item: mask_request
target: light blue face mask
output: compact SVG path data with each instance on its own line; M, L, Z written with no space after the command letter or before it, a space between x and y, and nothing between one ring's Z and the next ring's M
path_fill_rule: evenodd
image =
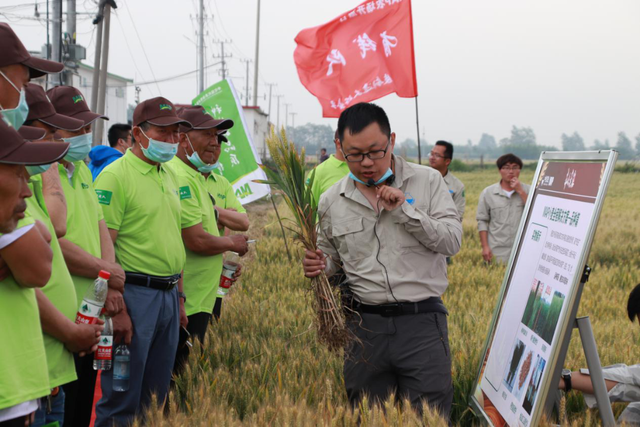
M378 181L373 184L373 186L376 186L384 182L390 177L393 175L392 169L390 167L386 172ZM367 186L367 187L372 186L368 183L363 181L358 178L351 172L349 174L349 178L350 178L355 181Z
M44 164L46 165L25 166L30 176L34 176L45 172L50 169L51 164Z
M64 158L66 161L73 162L84 160L87 156L91 150L92 146L92 133L87 133L81 135L69 138L63 138L64 141L69 143L70 145L69 149L67 153Z
M169 161L176 155L178 147L178 143L168 143L160 141L155 140L148 137L145 132L141 130L141 131L145 137L149 140L148 148L144 148L141 144L141 148L145 156L150 160L154 162L160 163L164 163Z
M11 127L17 131L24 123L28 117L29 109L26 99L26 94L24 90L19 90L11 80L0 70L0 75L2 75L20 95L18 106L12 109L4 109L2 106L1 114L4 121Z
M196 167L199 172L204 173L209 173L218 167L219 163L217 162L213 164L208 164L203 161L198 154L194 149L191 143L188 135L186 135L189 144L192 149L193 153L192 155L187 155L187 159Z

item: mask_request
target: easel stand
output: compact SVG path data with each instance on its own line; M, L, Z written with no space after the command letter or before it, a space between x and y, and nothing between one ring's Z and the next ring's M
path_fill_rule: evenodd
M585 266L584 272L580 282L577 298L571 318L575 319L573 323L573 328L577 328L579 332L587 364L603 426L608 427L612 427L616 425L615 420L609 399L602 368L594 336L589 317L584 317L576 318L577 309L585 283L588 281L591 270L589 266ZM558 364L552 378L552 385L558 384L561 377L561 372L563 367L571 337L571 330L569 330L562 345ZM551 408L555 402L554 393L549 393L549 398L547 404L551 403ZM558 391L555 395L560 396ZM552 398L553 402L549 402Z

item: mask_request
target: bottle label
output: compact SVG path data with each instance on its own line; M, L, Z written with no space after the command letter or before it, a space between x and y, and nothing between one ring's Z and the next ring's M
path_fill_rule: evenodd
M230 288L233 283L233 277L239 265L232 263L223 263L223 269L220 281L220 287L226 289Z
M76 319L76 323L90 324L95 323L96 319L99 317L103 307L103 305L97 305L95 302L84 299L83 300L77 313Z
M101 336L97 351L95 355L95 360L111 360L112 356L112 336Z
M128 380L130 376L130 371L129 356L116 356L115 362L113 368L113 380Z

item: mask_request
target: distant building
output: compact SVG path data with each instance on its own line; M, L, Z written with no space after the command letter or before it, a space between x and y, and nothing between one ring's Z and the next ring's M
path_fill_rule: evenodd
M270 158L266 143L266 139L269 134L270 124L267 114L258 106L243 106L243 111L245 119L245 123L247 127L247 131L251 136L255 148L261 159L265 159Z
M111 73L107 73L105 108L104 114L111 119L105 123L103 136L101 139L102 145L107 145L107 132L111 124L118 123L130 123L131 118L128 112L129 106L127 100L127 86L133 85L133 80L128 78L117 75ZM77 70L74 73L71 69L66 68L67 71L72 71L70 75L72 79L70 85L75 87L82 92L88 105L91 106L93 74L94 68L79 61ZM51 88L50 84L47 88L47 79L44 77L31 81L44 87L46 90ZM40 52L29 52L35 56L42 56Z

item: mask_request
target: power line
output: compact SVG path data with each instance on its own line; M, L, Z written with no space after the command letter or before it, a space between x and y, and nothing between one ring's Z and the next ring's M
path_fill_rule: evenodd
M137 27L133 19L128 5L126 5L126 9L128 14L130 18L137 37L144 54L147 63L154 79L154 80L158 81L154 73L153 68L151 65L145 49L138 32ZM156 84L159 94L161 94L160 87Z
M125 44L130 55L132 61L136 70L141 77L144 77L143 73L140 70L135 59L135 57L132 52L131 48L128 42L128 36L127 38L125 34L124 41L125 39ZM119 16L117 12L115 13L117 20L117 21L123 33L125 32L124 27L119 18Z
M134 82L134 86L139 86L151 84L155 84L177 79L188 76L189 75L197 72L199 70L197 69L188 72L173 76L164 78L158 80L143 82ZM217 62L206 66L205 69L221 64L221 62Z

